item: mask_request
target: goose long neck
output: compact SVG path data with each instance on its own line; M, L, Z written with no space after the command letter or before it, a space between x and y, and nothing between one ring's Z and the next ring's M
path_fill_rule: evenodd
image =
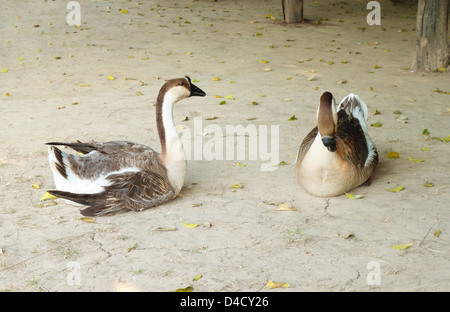
M156 108L156 120L159 137L161 145L161 155L165 160L170 153L171 158L180 156L178 154L182 153L184 159L184 152L182 148L181 140L179 139L178 135L173 118L173 107L176 101L170 93L160 92L157 99Z

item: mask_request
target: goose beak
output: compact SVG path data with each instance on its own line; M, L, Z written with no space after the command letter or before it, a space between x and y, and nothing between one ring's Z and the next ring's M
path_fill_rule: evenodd
M190 96L202 96L202 97L206 95L206 93L202 90L196 86L194 84L190 83Z
M325 147L331 152L336 152L336 138L334 135L333 137L327 136L323 136L322 139L322 141Z

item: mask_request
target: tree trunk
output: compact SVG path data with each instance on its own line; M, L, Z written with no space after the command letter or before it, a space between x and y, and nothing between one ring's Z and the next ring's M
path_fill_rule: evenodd
M301 23L303 20L303 0L282 0L282 4L284 20L287 23Z
M450 59L448 43L447 40L449 0L419 0L418 5L417 22L416 26L417 32L417 36L415 42L415 55L413 60L412 69L415 71L435 71L439 68L446 68L449 64Z

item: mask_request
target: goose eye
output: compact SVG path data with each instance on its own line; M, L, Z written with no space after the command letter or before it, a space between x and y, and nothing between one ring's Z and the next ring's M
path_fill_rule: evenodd
M182 80L180 83L180 86L184 86L184 82Z

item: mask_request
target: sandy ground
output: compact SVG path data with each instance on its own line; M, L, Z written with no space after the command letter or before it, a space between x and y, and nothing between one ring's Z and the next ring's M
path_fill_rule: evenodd
M305 1L305 15L310 21L300 26L282 24L281 2L277 0L212 1L81 1L81 27L66 25L66 1L27 1L2 4L0 19L0 132L0 291L115 291L123 285L146 291L171 291L191 285L195 291L449 291L449 189L448 159L450 143L432 138L450 135L449 73L416 74L410 72L416 8L395 6L383 1L381 27L366 24L366 1ZM189 74L208 96L184 100L175 107L175 124L193 130L195 117L201 118L203 128L214 124L225 130L227 125L279 125L279 160L288 163L273 171L260 171L263 160L235 160L190 160L183 193L170 203L142 212L95 218L93 223L80 219L79 208L59 200L41 202L43 194L54 186L44 143L50 141L129 140L160 148L156 131L154 105L158 91L165 80ZM292 169L300 142L314 125L319 96L328 89L338 100L353 91L369 105L369 125L378 122L383 126L369 129L381 157L371 186L362 186L351 192L364 197L353 201L344 195L331 199L312 198L297 183ZM289 202L297 211L276 211L278 203ZM289 288L266 289L268 281L290 284ZM400 159L389 159L384 156L391 151L399 152ZM386 190L401 184L405 188L396 194ZM186 228L182 222L200 224L195 228ZM201 133L203 145L210 139L207 133ZM411 243L404 251L391 247ZM241 182L243 189L231 189L232 185ZM407 159L425 159L420 164ZM425 127L431 135L421 135ZM425 182L432 182L434 186L424 187ZM222 98L231 94L235 100Z

